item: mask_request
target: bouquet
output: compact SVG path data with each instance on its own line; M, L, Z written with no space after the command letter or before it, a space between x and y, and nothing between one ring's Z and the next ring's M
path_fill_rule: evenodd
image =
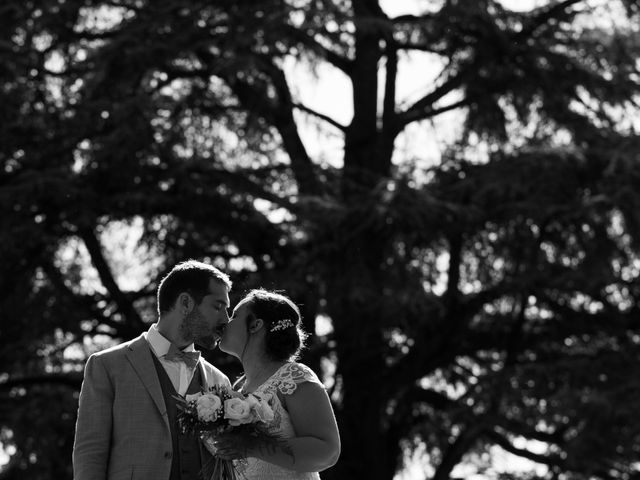
M281 446L286 452L287 446L280 437L272 433L268 425L274 419L274 412L266 400L254 394L244 395L222 386L217 385L204 392L184 397L176 397L178 401L178 423L183 434L195 435L201 438L205 446L213 454L213 461L203 467L203 478L213 480L238 480L238 474L232 461L216 457L215 438L225 434L232 434L238 439L245 454L251 449L274 449Z

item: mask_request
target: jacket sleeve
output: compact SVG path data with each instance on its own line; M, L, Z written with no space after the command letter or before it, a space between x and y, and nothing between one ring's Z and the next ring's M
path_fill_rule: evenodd
M73 460L74 480L102 480L106 479L110 451L112 424L112 407L114 395L114 388L101 356L92 355L88 360L85 367L84 378L80 394L73 453Z
M215 385L219 385L232 389L231 383L226 375L218 369L209 363L207 361L204 365L205 378L205 383L207 387Z

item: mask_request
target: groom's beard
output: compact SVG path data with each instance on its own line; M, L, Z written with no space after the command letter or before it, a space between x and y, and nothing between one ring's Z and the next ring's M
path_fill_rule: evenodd
M219 337L199 310L195 309L185 316L180 328L183 338L190 339L196 344L206 349L212 350L216 347L219 340Z

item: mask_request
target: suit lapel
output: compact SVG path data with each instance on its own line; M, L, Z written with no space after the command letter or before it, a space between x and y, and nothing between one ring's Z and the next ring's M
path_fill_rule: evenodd
M200 373L200 391L207 391L209 386L207 374L207 370L202 359L200 359L196 367ZM201 439L198 444L200 455L201 464L201 468L208 464L212 459L212 455L204 445Z
M142 335L131 342L127 351L126 356L153 400L155 404L168 426L168 418L161 386L155 366L151 357L152 353L143 333Z
M209 390L210 382L210 378L209 378L207 370L202 359L200 359L197 365L197 367L200 371L201 375L201 388L204 392Z

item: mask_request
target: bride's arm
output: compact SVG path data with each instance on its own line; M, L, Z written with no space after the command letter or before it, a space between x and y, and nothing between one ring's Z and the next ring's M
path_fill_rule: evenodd
M280 466L291 470L303 472L319 472L332 466L337 462L341 448L337 424L329 398L322 384L311 382L305 382L297 385L295 392L289 395L281 395L281 399L289 414L295 433L294 437L285 439L286 447L274 449L270 448L254 449L242 452L231 438L221 438L216 442L217 456L228 459L241 458L245 456L258 458L266 462Z
M288 412L295 432L295 437L287 439L290 452L278 451L274 453L257 452L256 456L262 460L293 470L307 472L319 472L332 466L337 462L341 449L339 433L334 413L328 396L324 388L320 383L305 382L298 385L294 393L290 395L283 395L284 405Z

